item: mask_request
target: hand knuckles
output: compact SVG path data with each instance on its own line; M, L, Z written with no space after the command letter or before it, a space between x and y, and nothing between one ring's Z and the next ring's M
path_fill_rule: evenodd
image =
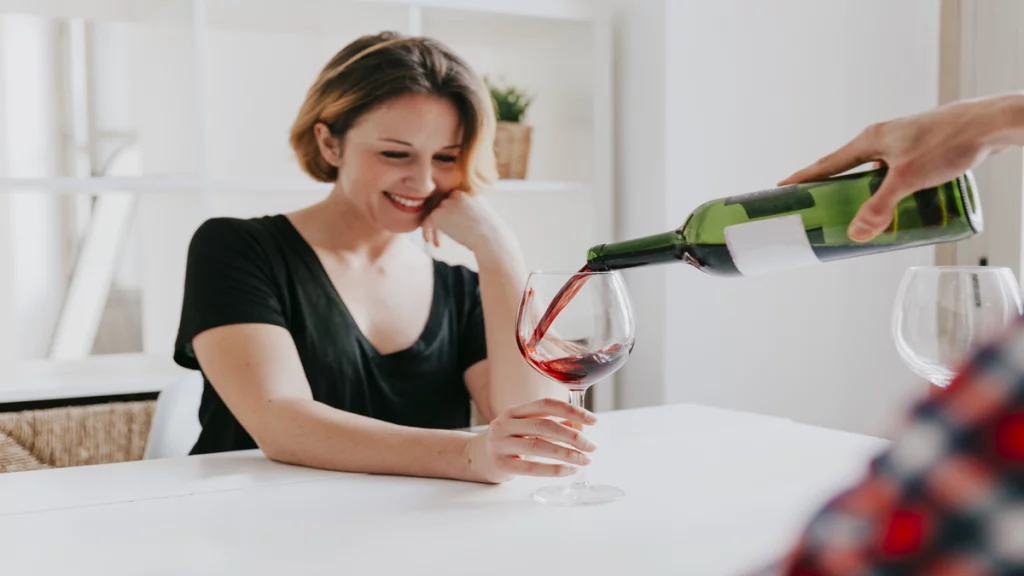
M888 124L887 122L877 122L869 125L863 129L860 136L864 139L873 141L881 138Z

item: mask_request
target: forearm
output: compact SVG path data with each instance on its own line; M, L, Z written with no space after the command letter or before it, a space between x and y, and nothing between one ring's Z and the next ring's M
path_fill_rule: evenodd
M350 472L444 478L479 482L470 466L466 443L474 434L466 432L405 427L335 409L310 399L283 399L268 402L261 417L263 433L254 435L265 454L273 460L310 467Z
M568 399L568 393L563 387L543 377L527 364L520 353L516 340L515 330L516 316L527 274L518 245L509 233L497 236L484 250L477 254L480 288L485 320L485 331L491 382L490 388L491 402L495 414L510 407L546 397Z
M988 145L998 150L1019 146L1024 146L1024 92L1017 92L987 98L988 112L985 117L983 137Z

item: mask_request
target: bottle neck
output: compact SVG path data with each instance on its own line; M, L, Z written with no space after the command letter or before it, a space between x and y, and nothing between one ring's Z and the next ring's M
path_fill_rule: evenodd
M587 266L594 271L618 270L642 266L666 263L683 259L687 251L687 245L680 230L619 242L596 245L587 251Z

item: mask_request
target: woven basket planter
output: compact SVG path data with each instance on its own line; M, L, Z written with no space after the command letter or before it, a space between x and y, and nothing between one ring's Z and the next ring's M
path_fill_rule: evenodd
M525 179L527 173L532 127L518 122L498 121L496 130L495 151L499 177L503 179Z

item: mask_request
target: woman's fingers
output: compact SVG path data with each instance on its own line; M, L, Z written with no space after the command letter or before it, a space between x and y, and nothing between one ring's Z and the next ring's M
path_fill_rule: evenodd
M576 467L565 464L552 464L527 460L513 456L507 456L502 461L502 466L507 473L519 475L546 477L560 477L573 475L576 471Z
M906 176L906 170L901 167L895 167L887 172L886 176L879 188L860 208L855 218L851 223L847 232L849 237L858 242L865 242L874 238L883 231L891 224L897 204L905 197L915 192L918 188L911 177Z
M796 172L778 183L781 186L796 183L822 179L839 174L863 164L869 161L878 159L879 153L875 135L881 128L872 125L858 136L836 151L821 158L814 163Z
M427 217L421 225L421 230L424 241L427 244L436 247L440 247L440 232L434 224L431 217Z
M569 420L561 420L559 423L565 426L581 431L583 430L583 425L578 422L573 421Z
M592 413L562 400L547 398L514 407L490 423L487 435L487 443L491 465L497 467L502 474L540 476L567 476L575 473L577 467L588 465L591 460L588 454L598 447L580 432L585 424L594 424L598 418ZM534 461L532 456L563 462L559 464Z
M564 401L551 398L546 398L520 405L509 410L508 415L513 418L532 418L555 417L573 421L587 425L591 425L597 422L597 417L592 412L575 406Z
M588 465L591 460L589 456L580 451L556 444L537 437L528 438L510 437L503 444L502 448L505 455L536 456L556 460L575 465Z
M541 438L549 441L562 442L585 452L593 452L598 446L584 436L582 432L546 418L526 418L524 419L508 419L500 424L500 432L503 438L512 437Z

